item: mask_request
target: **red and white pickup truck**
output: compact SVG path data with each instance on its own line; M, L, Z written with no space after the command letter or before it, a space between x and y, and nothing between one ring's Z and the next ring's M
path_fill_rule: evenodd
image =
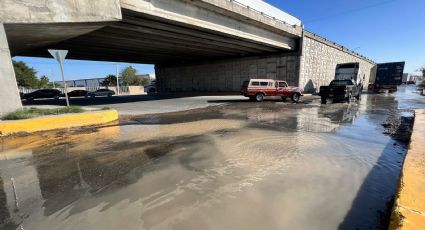
M266 79L250 79L249 81L245 81L241 87L241 94L246 97L248 97L252 100L259 101L257 102L263 101L266 96L279 96L285 101L289 96L293 102L298 102L303 94L299 87L289 86L286 81Z

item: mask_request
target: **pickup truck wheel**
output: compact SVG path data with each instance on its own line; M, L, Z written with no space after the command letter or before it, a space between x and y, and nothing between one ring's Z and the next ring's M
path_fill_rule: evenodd
M264 99L264 94L260 93L258 93L257 95L256 93L255 100L258 102L262 102Z
M360 93L357 97L356 95L356 99L359 101L361 101L362 96L361 95Z
M321 102L322 104L326 104L327 102L327 101L326 97L321 97Z
M287 97L283 96L281 97L284 102L288 101L287 100Z
M299 102L300 96L298 93L295 93L291 96L291 100L296 103Z
M351 93L350 93L347 99L347 103L350 104L352 99L352 97Z

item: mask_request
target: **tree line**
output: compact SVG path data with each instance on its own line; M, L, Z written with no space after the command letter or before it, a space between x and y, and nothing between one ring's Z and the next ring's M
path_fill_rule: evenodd
M19 87L32 88L54 88L54 84L50 81L48 77L43 75L44 76L37 77L37 73L35 69L28 66L25 62L13 60L13 64L15 72L16 79ZM119 75L120 85L125 86L140 86L149 84L151 80L148 76L138 76L137 71L134 67L128 66L121 71ZM117 86L117 79L115 75L107 75L103 81L99 84L106 87L110 86Z
M121 86L138 86L145 85L149 84L151 80L149 76L139 76L137 75L137 71L134 67L130 66L125 68L120 72L119 77L119 82ZM106 87L111 86L116 86L117 84L117 80L116 75L107 75L105 79L100 83L101 85Z
M28 66L24 62L20 61L17 61L13 60L13 64L16 78L18 86L20 87L35 88L48 88L50 83L49 78L45 76L41 76L39 79L38 76L37 78L35 69Z

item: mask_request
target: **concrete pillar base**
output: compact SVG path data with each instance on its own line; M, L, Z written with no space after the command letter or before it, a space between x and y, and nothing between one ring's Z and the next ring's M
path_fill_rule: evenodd
M16 80L13 66L10 52L3 24L0 24L0 114L14 111L22 107L21 99L20 98Z

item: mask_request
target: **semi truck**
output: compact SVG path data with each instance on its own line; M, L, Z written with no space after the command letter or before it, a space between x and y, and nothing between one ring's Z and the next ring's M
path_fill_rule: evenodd
M372 85L373 90L376 94L384 90L388 90L389 92L393 92L397 91L397 86L401 85L403 81L403 77L405 62L393 62L389 63L382 63L377 65L377 69L375 82Z
M363 80L360 76L359 78L359 63L355 62L357 63L351 63L337 64L335 72L335 76L334 80L351 80L355 83L358 84L362 84Z

